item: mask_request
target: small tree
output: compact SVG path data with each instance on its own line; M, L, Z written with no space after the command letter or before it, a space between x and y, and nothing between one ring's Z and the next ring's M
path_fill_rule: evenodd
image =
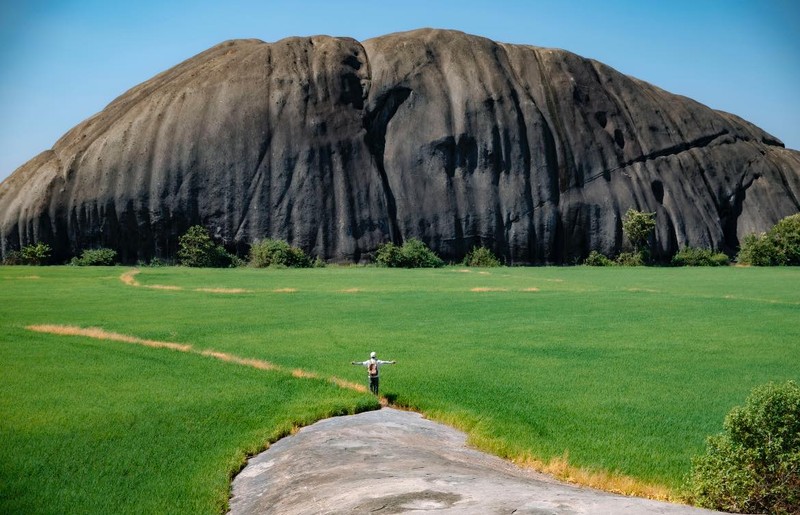
M735 407L724 420L724 432L708 438L706 454L693 460L693 469L689 481L692 501L703 507L737 512L782 514L797 513L800 505L800 387L792 381L781 384L770 383L755 388L742 407Z
M643 258L647 256L649 248L648 241L656 226L655 217L655 213L650 213L642 212L629 208L623 218L622 227L623 225L623 231L636 252L642 254Z
M206 228L200 225L196 225L189 228L187 232L179 238L179 250L177 256L180 264L191 267L228 267L233 265L236 261L235 257L230 254L220 245L215 244Z
M39 243L24 246L20 251L20 257L22 264L31 265L45 265L50 259L52 251L51 247L47 244L39 242Z

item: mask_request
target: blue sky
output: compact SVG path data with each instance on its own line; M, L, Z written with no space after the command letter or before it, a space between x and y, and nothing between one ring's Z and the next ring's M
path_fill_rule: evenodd
M603 62L620 71L749 120L785 142L788 147L800 150L800 2L792 0L710 0L494 1L406 0L394 2L294 0L229 1L139 0L135 2L81 1L0 0L0 180L41 151L50 148L67 130L98 111L129 88L221 41L234 38L256 38L272 42L284 37L321 34L352 37L361 40L393 32L428 27L455 29L505 42L562 48Z

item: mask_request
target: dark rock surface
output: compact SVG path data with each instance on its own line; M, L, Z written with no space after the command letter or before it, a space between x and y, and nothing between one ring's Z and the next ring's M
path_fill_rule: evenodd
M364 41L332 37L292 38L269 44L255 40L236 40L220 44L134 88L71 131L0 184L0 250L3 255L35 240L49 243L62 261L88 247L115 247L125 262L175 256L178 237L191 225L202 224L231 249L243 253L254 240L270 237L285 239L312 254L334 261L363 261L383 242L419 237L447 260L459 260L473 245L486 244L511 263L571 262L595 250L614 255L622 247L621 217L629 207L658 213L654 253L665 258L684 245L734 251L743 235L766 230L783 217L800 211L800 152L785 149L779 140L736 116L714 110L565 51L499 43L453 31L423 29Z
M233 480L230 513L234 515L273 513L286 514L355 513L446 513L469 514L512 513L523 514L655 514L696 515L718 513L687 506L618 495L562 483L467 447L465 435L449 427L423 419L419 414L384 408L378 411L323 420L273 444L268 450L249 460L248 464Z

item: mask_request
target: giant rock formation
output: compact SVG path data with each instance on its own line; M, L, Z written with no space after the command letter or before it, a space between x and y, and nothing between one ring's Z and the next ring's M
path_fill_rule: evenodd
M475 245L488 246L510 263L570 263L595 250L611 255L623 249L622 216L630 208L656 213L654 255L666 258L684 245L734 251L745 234L764 231L783 217L800 211L800 152L787 149L777 138L731 114L717 111L566 51L500 43L454 31L423 29L363 41L323 36L285 39L274 43L243 39L222 43L131 89L13 173L0 186L0 250L3 255L38 240L52 245L57 260L64 260L86 248L114 247L126 263L176 255L178 238L190 225L203 224L230 249L243 254L252 242L268 237L280 238L332 262L366 261L382 242L420 238L447 260L458 260Z

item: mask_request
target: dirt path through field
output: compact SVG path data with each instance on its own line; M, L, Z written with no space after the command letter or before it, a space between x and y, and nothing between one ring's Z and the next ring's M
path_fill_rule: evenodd
M342 513L379 511L383 513L436 510L448 513L546 513L705 513L689 507L612 494L559 482L528 467L521 468L494 456L468 448L464 434L447 426L424 419L420 414L385 408L379 411L325 420L301 430L298 435L280 440L264 453L250 460L249 464L233 481L232 513ZM195 354L258 369L290 374L298 378L322 378L317 373L301 369L289 369L264 360L246 358L210 349L198 349L189 344L146 339L108 331L101 328L63 325L33 325L26 328L31 331L64 336L78 336ZM337 377L323 378L340 387L366 393L366 387ZM570 467L570 473L581 472Z
M705 514L714 512L681 505L613 494L559 482L547 476L518 467L497 457L471 449L466 444L466 435L450 427L427 420L416 413L386 408L377 411L323 420L275 443L266 451L250 459L247 466L233 479L231 515L271 513L290 514L335 513L420 513L425 512L469 514L506 513L525 514L566 514L589 513L618 514Z
M128 286L139 287L158 290L179 291L185 290L179 286L153 284L155 285L143 285L135 278L141 271L137 269L133 269L120 275L119 280ZM192 291L221 294L238 294L251 293L254 291L241 288L196 288Z
M264 360L245 358L211 349L197 349L189 344L185 344L152 340L107 331L101 328L93 327L83 327L63 325L45 325L28 325L26 329L37 332L66 336L79 336L102 340L114 341L139 345L155 348L162 348L182 352L192 353L262 370L268 370L290 374L298 378L325 379L340 387L362 392L367 392L366 386L348 381L334 376L325 378L314 372L301 369L288 369Z

